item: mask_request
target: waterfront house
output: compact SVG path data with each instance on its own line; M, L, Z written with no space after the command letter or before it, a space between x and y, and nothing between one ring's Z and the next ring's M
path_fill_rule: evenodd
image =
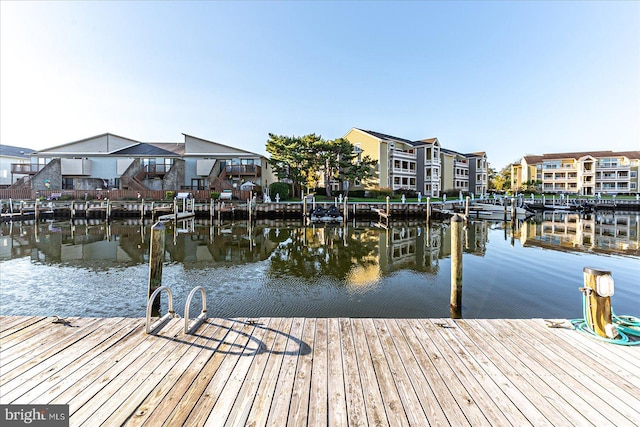
M19 179L27 175L26 171L28 170L30 161L28 154L35 150L28 148L5 145L0 144L0 188L7 188ZM25 170L14 172L12 168L12 164L19 165Z
M242 184L249 181L257 186L266 187L276 180L265 156L186 134L181 142L143 142L109 133L95 136L31 153L29 168L19 164L12 164L12 171L26 173L23 179L13 185L14 189L21 186L37 190L95 190L110 189L133 190L208 190L220 192L224 190L239 191Z
M547 193L568 193L580 195L593 196L599 194L638 194L639 178L640 151L627 151L623 152L605 151L588 152L554 153L539 155L524 156L519 163L511 165L512 179L511 186L513 190L521 191L526 183L537 182L542 192Z

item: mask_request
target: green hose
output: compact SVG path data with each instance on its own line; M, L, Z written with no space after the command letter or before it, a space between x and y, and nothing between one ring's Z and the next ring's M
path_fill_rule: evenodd
M640 345L640 340L630 340L630 336L636 337L640 338L640 318L628 315L617 316L612 310L612 320L619 334L619 338L614 339L602 337L596 334L587 321L588 301L588 296L585 292L583 299L583 318L579 319L573 319L570 321L574 329L592 336L602 341L615 344L631 346L636 345Z

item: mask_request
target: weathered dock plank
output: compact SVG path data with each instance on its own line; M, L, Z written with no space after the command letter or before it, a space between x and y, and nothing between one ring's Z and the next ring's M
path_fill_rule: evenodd
M144 334L144 319L70 319L71 325L53 323L50 317L1 317L2 338L0 356L0 404L70 404L70 425L189 425L252 426L279 425L327 425L336 426L389 425L640 425L640 348L626 348L594 340L567 327L549 328L543 320L366 319L322 318L207 319L191 336L183 333L183 319L170 320L157 334Z

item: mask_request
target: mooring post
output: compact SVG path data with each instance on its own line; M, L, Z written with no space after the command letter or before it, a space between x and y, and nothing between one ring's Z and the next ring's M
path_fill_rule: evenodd
M389 217L390 209L390 196L386 196L386 210L387 218Z
M470 196L466 196L465 201L465 220L467 223L469 218L470 200Z
M348 206L347 202L348 200L348 196L345 196L344 200L343 209L343 222L346 222L348 219Z
M174 221L177 222L178 218L178 210L177 199L175 196L173 200L173 205Z
M304 195L304 192L303 194L303 201L302 199L303 205L303 210L302 214L304 220L305 219L307 218L307 199Z
M165 245L165 227L162 222L158 222L151 227L149 263L148 292L148 298L152 295L155 290L162 286L162 268L164 259ZM160 307L160 299L158 298L153 304L153 311L159 313Z
M431 214L431 204L430 200L431 198L429 195L426 200L426 223L429 224L430 224L431 217L430 219Z
M39 213L38 200L36 197L34 207L34 212L35 222L37 223L39 219Z
M511 203L511 221L514 222L516 218L516 199L514 198L512 198Z
M456 214L451 218L451 285L450 306L451 318L457 319L462 318L462 265L463 243L463 220L460 215Z
M145 203L144 199L145 198L141 199L141 220L144 220L145 214Z
M606 338L614 338L618 335L617 330L612 321L611 297L614 292L614 282L610 271L599 270L588 267L583 268L584 278L584 287L581 289L585 295L587 307L585 320L590 327L598 336Z

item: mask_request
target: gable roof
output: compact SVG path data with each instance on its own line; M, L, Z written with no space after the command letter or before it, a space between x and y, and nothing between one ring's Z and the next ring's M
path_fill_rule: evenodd
M618 157L623 156L632 159L640 159L640 151L631 151L617 152L609 150L603 151L572 152L558 153L547 153L540 155L523 156L528 163L537 163L550 160L573 159L578 159L586 156L590 156L595 158Z
M139 143L139 144L119 150L115 151L109 154L116 155L124 155L147 156L153 156L166 157L179 156L175 152L169 151L152 144L144 143Z
M244 154L252 156L265 157L257 153L252 152L234 147L209 140L184 133L185 139L190 138L207 143L220 147L224 149L222 153L227 154L238 154L236 155ZM211 152L214 154L219 154L221 153ZM190 152L186 154L191 154Z
M140 142L130 138L124 137L107 132L105 133L86 138L81 139L45 149L40 151L35 151L32 153L36 154L40 152L50 152L54 153L59 149L73 145L78 144L100 138L107 137L107 141L109 141L108 137L110 136L126 141L130 141L132 145Z
M406 139L393 136L374 131L361 129L359 128L354 128L360 131L368 134L382 140L389 141L395 141L407 144L414 145L414 142Z
M14 157L23 158L29 158L29 154L33 152L33 149L21 147L5 145L0 144L0 156Z

